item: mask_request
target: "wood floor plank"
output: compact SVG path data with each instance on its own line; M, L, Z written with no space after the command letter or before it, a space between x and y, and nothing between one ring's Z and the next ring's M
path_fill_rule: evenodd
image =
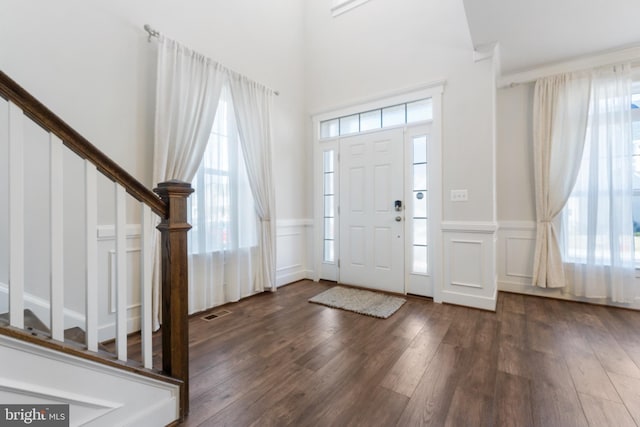
M528 319L526 323L528 341L527 345L530 349L541 352L558 355L563 353L559 351L562 341L559 335L556 331L556 327L548 323Z
M379 386L367 392L366 398L362 399L355 405L350 408L350 414L348 422L345 425L352 427L367 427L376 425L387 426L394 426L407 404L409 398L405 396Z
M567 364L576 389L580 393L587 394L599 398L605 399L616 402L620 402L620 398L609 378L609 377L597 358L593 354L589 353L574 352Z
M301 367L295 367L290 370L282 371L278 369L272 374L278 377L276 381L264 382L259 386L254 388L226 407L198 425L203 426L249 426L253 425L268 426L280 426L282 421L287 419L287 408L280 405L273 405L274 402L281 402L295 387L297 383L306 381L313 373Z
M635 427L636 424L625 406L619 402L614 402L587 394L579 393L579 397L587 419L591 426L614 427Z
M445 423L458 381L458 375L457 370L462 362L462 348L444 343L439 346L435 355L418 384L414 393L407 404L397 424L399 426L441 426Z
M523 295L516 294L510 293L503 293L503 310L510 313L524 315L525 311L524 299Z
M543 381L532 380L532 412L535 426L587 427L588 423L585 416L579 399L576 392L570 389L564 389L555 387Z
M526 297L523 299L526 315L528 320L554 325L557 321L557 320L548 304L550 300L545 298Z
M493 418L493 399L483 394L474 393L462 386L456 388L444 425L446 427L470 426L487 427L491 427L495 425Z
M408 339L413 339L423 328L425 323L425 319L433 314L440 305L430 302L426 302L409 301L410 306L408 307L410 310L408 315L392 329L392 333Z
M624 404L637 424L640 425L640 379L634 378L624 375L610 373L609 375Z
M500 342L507 342L516 347L523 349L527 348L526 319L525 315L505 311L502 316L500 323L499 333L500 337Z
M251 369L257 364L263 363L261 358L251 353L245 352L234 357L217 364L208 369L191 376L190 385L190 395L192 399L197 397L202 394L207 392L223 383L233 377L238 375L244 371Z
M607 372L625 375L640 379L640 369L624 350L623 348L608 331L604 331L594 328L585 328L585 332L588 340L594 352Z
M528 379L532 378L532 366L529 361L530 351L525 348L519 347L507 341L502 341L499 343L498 354L498 371L523 377Z
M427 326L418 335L385 377L381 385L407 397L411 397L422 375L425 371L444 336L447 332L451 322L443 319Z
M476 322L480 312L479 310L466 310L461 307L450 307L450 310L452 321L443 340L443 343L458 345L464 347L469 347L473 345L474 333Z
M372 390L376 389L384 375L407 347L410 341L390 334L379 346L378 351L372 353L364 352L360 365L347 375L352 378L358 378L358 381L352 381L329 384L323 406L313 405L302 413L292 425L345 425L357 416L362 414L353 411L360 405L370 400ZM393 405L386 406L388 410L399 415L407 400L393 399L402 406L400 407Z
M531 401L530 380L516 375L512 375L504 372L498 372L497 376L494 406L494 413L495 425L502 427L514 427L529 426L533 425L533 418L531 406Z

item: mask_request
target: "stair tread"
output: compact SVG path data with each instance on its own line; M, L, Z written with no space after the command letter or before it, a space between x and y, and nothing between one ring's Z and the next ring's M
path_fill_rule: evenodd
M36 332L40 334L50 336L52 331L43 323L35 313L29 309L24 309L24 330L29 331ZM77 327L68 328L64 330L64 334L65 342L85 345L86 336L85 332L82 328L75 326ZM0 314L0 326L9 326L9 312ZM99 350L110 353L108 348L99 343L98 346Z
M29 309L24 309L24 330L33 330L41 333L48 334L50 333L50 329ZM9 324L9 312L0 314L0 319L8 324Z

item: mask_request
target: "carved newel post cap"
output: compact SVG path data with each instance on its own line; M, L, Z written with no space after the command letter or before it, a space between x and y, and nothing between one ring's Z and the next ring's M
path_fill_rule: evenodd
M160 195L173 193L174 194L179 193L186 194L190 194L194 191L190 183L181 181L176 179L171 180L159 183L153 191Z

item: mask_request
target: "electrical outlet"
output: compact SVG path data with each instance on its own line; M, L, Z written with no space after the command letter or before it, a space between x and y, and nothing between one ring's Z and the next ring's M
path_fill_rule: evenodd
M450 199L453 202L464 202L468 200L468 193L467 189L459 189L457 190L451 190L451 194Z

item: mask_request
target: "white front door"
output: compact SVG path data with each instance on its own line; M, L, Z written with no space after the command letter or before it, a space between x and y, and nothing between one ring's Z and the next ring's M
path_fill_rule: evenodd
M404 268L404 225L403 146L404 138L402 128L344 138L340 140L340 255L339 279L342 283L399 293L405 293Z

